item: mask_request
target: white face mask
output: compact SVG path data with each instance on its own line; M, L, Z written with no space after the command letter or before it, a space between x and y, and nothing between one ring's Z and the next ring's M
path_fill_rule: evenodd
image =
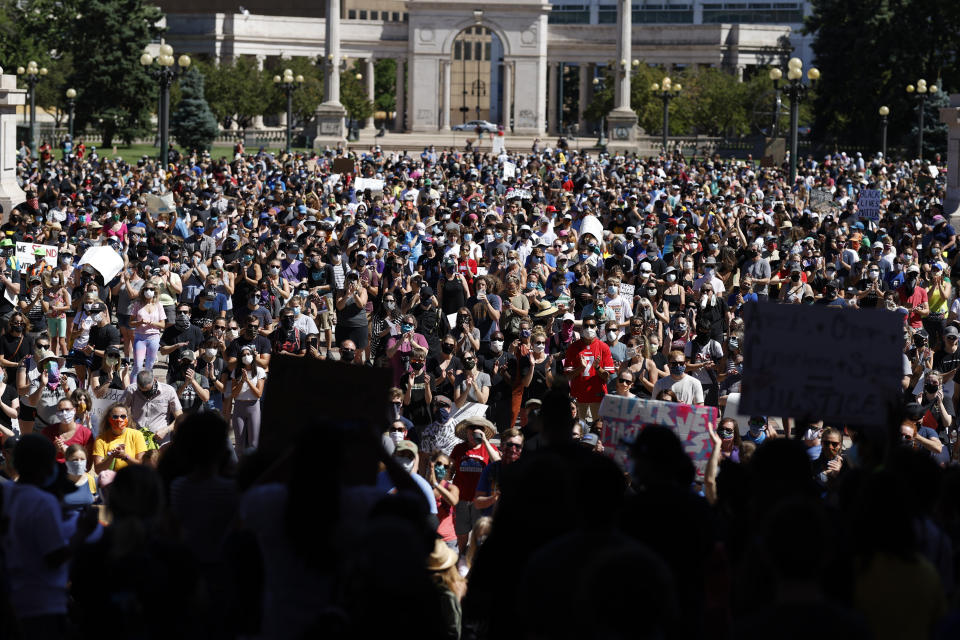
M626 356L629 360L630 359L634 358L636 355L636 349L634 348L627 348L626 351Z
M253 361L253 356L248 354L243 356L242 359L243 364L250 365Z
M63 410L57 411L56 416L58 423L73 423L75 416L75 410L72 409L68 410Z
M496 353L498 353L502 351L504 343L501 339L496 341L491 341L491 350Z
M390 431L390 437L393 441L396 444L404 440L404 431Z
M219 269L223 267L224 263L222 259L215 259L214 262L214 266Z
M70 461L66 461L65 464L67 474L77 476L83 476L86 472L86 460L74 460Z
M616 340L617 336L617 332L612 330L608 330L606 334L607 341L612 342Z
M236 339L239 335L239 330L237 329L229 329L226 333L228 334L227 335L231 340Z
M671 283L676 281L676 275L672 273L666 275L666 280Z
M153 290L145 290L143 293L145 299L150 300L154 297L155 293Z
M397 461L404 470L408 473L412 473L414 466L414 460L405 457L401 458L397 458Z
M545 345L541 344L534 344L533 347L533 351L538 353L542 353L545 349Z
M205 359L212 360L217 356L217 349L211 348L207 348L204 352Z
M54 286L58 286L60 283L60 279L58 278L52 278L51 280L51 284Z
M596 327L584 327L582 331L583 337L589 340L593 340L596 336Z

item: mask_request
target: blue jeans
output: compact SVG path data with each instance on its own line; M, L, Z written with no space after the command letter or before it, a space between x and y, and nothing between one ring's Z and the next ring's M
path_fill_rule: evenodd
M135 378L138 372L143 369L151 370L155 364L160 343L160 334L156 334L144 335L137 333L134 339L134 358L133 367L131 373L131 378Z

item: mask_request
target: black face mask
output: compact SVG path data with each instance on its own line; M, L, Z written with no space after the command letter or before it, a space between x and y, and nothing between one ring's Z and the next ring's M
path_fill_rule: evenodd
M349 363L354 361L355 355L355 350L349 349L341 349L340 352L341 357L341 361Z
M281 323L284 328L289 329L293 327L294 322L294 318L291 316L285 316L281 318Z
M453 352L455 348L455 344L445 343L444 342L441 346L443 353L448 354L452 353Z
M924 384L924 391L929 394L936 394L939 389L939 385L935 384Z

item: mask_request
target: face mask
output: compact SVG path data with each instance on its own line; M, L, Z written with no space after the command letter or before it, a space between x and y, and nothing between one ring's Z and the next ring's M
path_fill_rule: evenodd
M801 277L800 274L792 274L791 277L791 281L796 282L800 281Z
M434 408L433 412L434 420L440 423L446 422L449 417L450 411L447 407L438 405Z
M165 273L169 271L169 263L162 263L160 266L160 270Z
M178 313L176 317L175 322L176 327L182 330L187 329L190 325L190 316L186 314L182 313Z
M672 375L682 375L685 371L685 364L672 364L668 366Z
M61 410L56 413L56 418L58 423L73 423L75 416L75 410L72 409L68 410Z
M529 338L533 332L529 329L523 329L521 330L520 330L519 334L521 338Z
M504 343L504 341L500 340L495 340L490 343L491 352L498 353L502 351Z
M280 271L279 267L270 267L269 271L271 275L278 275Z
M609 296L614 297L617 293L618 288L614 286L611 286L607 287L607 292Z
M348 363L353 362L355 358L355 350L349 349L341 349L340 351L341 361Z
M214 265L217 269L223 268L224 263L222 259L215 259L214 261Z
M708 247L710 250L717 250L718 248L718 244L716 243L710 243L709 242Z
M869 272L868 270L869 279L874 280L878 279L879 275L879 271L874 270L870 270Z
M924 391L929 394L936 394L939 389L939 385L935 384L924 384Z
M58 278L52 278L51 280L51 284L54 286L58 286L60 283L60 279Z
M257 296L251 296L248 300L249 305L253 307L254 307L258 306L259 302L259 297Z
M715 271L716 270L712 267L707 267L704 272L706 278L713 278Z
M86 303L83 305L84 311L85 311L89 313L91 311L93 304L94 303Z
M455 348L455 344L444 343L441 345L442 351L443 353L448 354L452 353Z
M86 472L86 460L76 460L74 461L66 461L65 464L66 471L69 475L80 476L84 475Z
M413 473L414 461L415 460L404 457L402 458L397 458L397 461L402 468L408 473Z
M402 332L406 333L412 331L414 328L412 324L405 323L401 323L401 328Z
M596 336L596 331L597 333L596 327L584 327L582 333L583 337L587 339L592 341Z
M252 355L243 355L242 360L243 364L247 365L252 364L254 359Z
M217 353L217 349L213 348L206 348L203 353L204 358L212 361L216 357Z
M232 340L238 339L239 335L239 330L234 328L235 329L229 329L226 333L228 337Z
M155 293L155 292L151 290L147 290L143 292L143 294L145 299L150 300L154 297Z
M684 269L693 269L693 263L691 262L684 262L683 265Z
M606 332L606 337L608 342L612 342L616 340L617 336L617 332L612 330Z
M435 478L438 482L444 480L446 476L446 472L447 470L445 466L438 464L434 467Z
M390 431L390 437L392 441L396 444L404 440L404 431Z
M685 325L678 325L677 328L677 332L681 334L685 333L687 330L687 326Z
M637 355L636 350L636 349L631 347L626 349L626 356L629 360L633 358Z

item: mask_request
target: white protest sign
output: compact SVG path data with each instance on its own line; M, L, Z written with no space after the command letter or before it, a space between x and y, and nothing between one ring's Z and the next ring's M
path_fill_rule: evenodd
M592 215L586 215L581 222L580 235L581 237L589 233L598 241L602 240L603 236L603 225L597 217Z
M58 249L56 246L24 242L17 242L15 251L18 262L22 265L30 265L35 263L36 251L38 248L44 252L44 260L51 268L55 268L57 264Z
M81 266L88 264L99 272L107 283L117 276L124 267L123 259L112 247L106 246L99 246L90 248L85 251L78 264Z
M380 179L366 178L357 178L354 182L354 187L356 191L361 192L369 189L374 193L382 193L384 188L384 180Z
M173 193L169 192L160 196L151 194L147 194L145 198L147 211L153 215L158 215L164 213L175 213Z
M625 283L621 283L619 291L620 295L626 299L632 302L635 294L635 285Z
M125 391L121 389L108 389L104 398L93 397L92 407L90 411L91 417L91 427L95 434L100 432L98 428L100 424L106 409L116 402L124 401Z
M469 418L480 417L485 417L488 406L485 404L468 401L460 408L450 415L446 423L449 428L454 429L461 422Z
M858 212L860 217L869 220L878 221L880 216L880 205L882 198L882 192L877 189L863 189L860 193L857 205Z
M647 425L658 425L667 427L675 432L697 468L701 476L712 451L708 427L716 428L718 411L716 407L650 400L635 397L629 398L608 394L603 399L599 412L603 422L602 440L605 454L611 456L617 463L626 468L630 444Z
M491 153L497 155L505 153L505 143L504 136L493 136Z
M889 402L899 396L902 371L903 315L884 310L845 310L819 305L782 305L770 303L752 303L747 306L745 317L746 334L743 342L744 368L739 412L744 415L772 415L839 422L880 424L886 420Z
M516 165L511 162L503 162L503 179L511 179L515 178L516 174Z

